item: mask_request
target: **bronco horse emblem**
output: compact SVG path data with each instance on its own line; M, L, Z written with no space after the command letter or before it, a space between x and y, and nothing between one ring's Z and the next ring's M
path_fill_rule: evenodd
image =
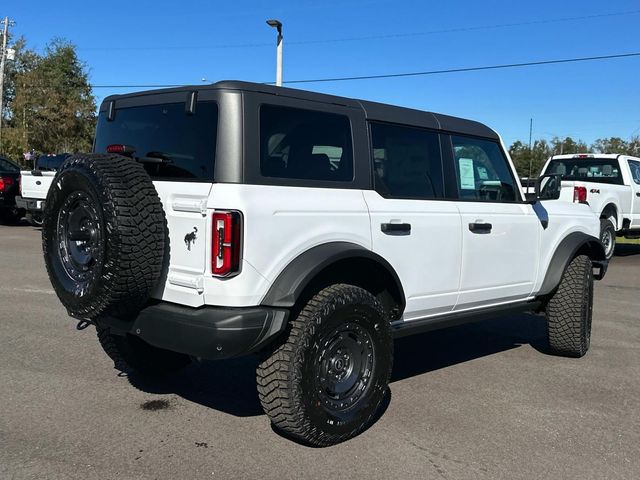
M194 245L197 238L197 234L198 230L194 225L193 230L193 232L189 233L184 237L184 241L186 246L189 251L191 250L191 246L193 243Z

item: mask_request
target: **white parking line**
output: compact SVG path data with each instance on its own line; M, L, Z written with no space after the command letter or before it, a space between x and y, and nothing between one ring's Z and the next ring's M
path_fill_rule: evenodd
M52 295L56 292L50 289L36 289L24 287L0 287L0 292L12 292L16 291L28 293L32 293Z

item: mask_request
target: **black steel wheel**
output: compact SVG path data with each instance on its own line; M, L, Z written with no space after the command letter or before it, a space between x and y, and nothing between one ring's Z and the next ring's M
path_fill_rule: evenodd
M274 426L285 434L307 444L318 446L328 446L344 441L360 433L370 425L387 394L393 359L393 345L389 323L380 304L370 292L352 285L338 284L324 289L311 298L292 322L289 336L260 363L257 370L258 391L261 404Z

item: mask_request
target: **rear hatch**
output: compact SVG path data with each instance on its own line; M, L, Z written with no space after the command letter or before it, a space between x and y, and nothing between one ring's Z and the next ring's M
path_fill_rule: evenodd
M204 305L204 275L206 270L207 246L210 242L206 204L213 182L217 125L217 108L215 102L199 102L193 112L186 111L184 102L175 103L151 104L116 109L110 120L107 111L100 111L94 150L105 154L113 144L124 146L133 158L142 163L152 179L163 205L168 224L170 248L170 261L165 279L154 294L156 298L192 306Z

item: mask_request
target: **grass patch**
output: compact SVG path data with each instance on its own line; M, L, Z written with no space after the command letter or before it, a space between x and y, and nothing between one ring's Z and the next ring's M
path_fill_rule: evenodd
M615 240L620 244L631 244L640 245L640 239L627 239L623 237L619 237Z

